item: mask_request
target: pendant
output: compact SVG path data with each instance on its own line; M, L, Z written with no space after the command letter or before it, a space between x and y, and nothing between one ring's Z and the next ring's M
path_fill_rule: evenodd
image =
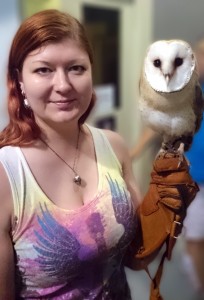
M77 185L81 185L81 177L78 175L76 175L73 180L75 184L76 183Z

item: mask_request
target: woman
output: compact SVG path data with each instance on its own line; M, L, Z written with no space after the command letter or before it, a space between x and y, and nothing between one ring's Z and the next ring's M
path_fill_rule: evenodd
M108 131L96 129L84 123L94 104L95 98L92 82L92 70L93 56L83 28L79 22L70 15L54 10L47 10L38 13L25 20L16 33L10 51L8 69L8 107L10 122L0 135L0 206L0 299L6 300L21 299L131 299L122 263L124 253L133 236L136 218L134 212L139 198L125 144L118 134Z

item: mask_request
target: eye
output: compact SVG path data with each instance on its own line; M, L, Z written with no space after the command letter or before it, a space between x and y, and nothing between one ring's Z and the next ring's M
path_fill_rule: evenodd
M174 62L175 67L179 67L180 66L183 64L183 59L179 57L177 57Z
M74 73L75 74L79 75L84 73L86 69L85 68L84 66L80 65L74 65L70 67L70 71Z
M159 59L157 59L153 61L154 66L158 68L161 67L161 60Z
M34 72L42 75L51 73L52 71L52 70L46 67L39 67L41 68L37 68Z

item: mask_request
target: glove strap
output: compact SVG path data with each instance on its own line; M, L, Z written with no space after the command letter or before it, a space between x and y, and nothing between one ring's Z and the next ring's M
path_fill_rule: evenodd
M177 239L179 234L180 234L182 226L182 223L180 223L180 219L181 219L179 215L175 215L175 219L173 223L171 231L170 236L166 243L166 250L163 255L155 275L153 279L148 269L148 267L145 268L145 270L150 278L152 282L151 284L150 295L150 300L163 300L163 299L160 293L160 289L159 288L162 275L165 258L167 258L169 261L171 258L172 251Z
M181 216L177 214L176 213L175 217L174 221L173 221L171 230L168 242L167 251L166 255L168 260L172 259L171 258L172 253L173 249L181 231L183 226L183 222L181 220Z
M162 257L156 273L154 277L155 278L152 278L150 273L147 267L146 266L145 270L150 278L152 282L151 285L150 293L150 297L149 300L163 300L163 297L161 296L159 287L163 271L163 269L164 261L167 256L167 251L165 251Z

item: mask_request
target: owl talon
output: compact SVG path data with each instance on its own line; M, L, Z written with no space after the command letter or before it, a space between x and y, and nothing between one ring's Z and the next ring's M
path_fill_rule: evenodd
M160 152L169 153L175 154L177 151L175 147L170 143L166 143L164 142L163 141L162 146L160 150Z
M184 146L185 148L184 142L183 144L182 142L177 150L179 158L179 165L183 162L184 158L183 156L184 152Z

